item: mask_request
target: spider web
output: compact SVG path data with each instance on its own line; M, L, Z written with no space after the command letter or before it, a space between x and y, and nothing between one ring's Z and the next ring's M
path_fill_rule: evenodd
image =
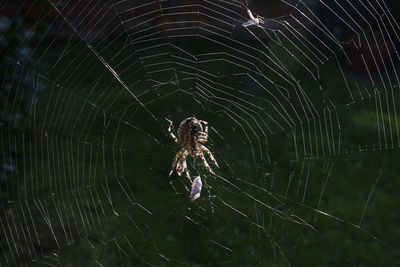
M31 265L98 265L102 266L141 265L169 266L192 265L307 265L391 265L399 261L398 202L398 150L400 143L398 116L399 80L399 28L394 1L373 0L267 1L149 1L27 1L1 1L0 32L1 78L0 101L0 163L1 199L0 232L1 262L8 266ZM203 182L202 196L192 204L189 200L190 184L186 178L168 174L173 157L179 148L168 135L168 118L175 123L174 132L182 120L193 115L210 123L207 145L221 167L211 166L217 175L213 176L207 171L199 158L187 158L191 177L200 175ZM242 23L248 21L247 8L264 18L266 27L241 27Z

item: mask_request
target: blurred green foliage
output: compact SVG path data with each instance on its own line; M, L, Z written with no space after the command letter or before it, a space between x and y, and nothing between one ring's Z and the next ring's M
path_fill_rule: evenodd
M296 151L289 128L269 136L269 153L274 156L273 163L253 161L249 144L241 130L230 122L221 110L233 108L229 102L222 108L217 108L192 88L183 89L170 82L151 90L144 75L138 84L127 84L146 104L152 115L132 98L81 40L69 40L68 46L59 39L50 46L46 41L35 47L43 30L30 31L21 26L21 21L2 16L0 22L9 25L2 29L0 63L2 69L0 99L1 161L4 175L1 186L1 224L17 229L3 229L1 235L1 262L8 265L21 264L49 265L70 266L177 266L181 265L246 266L345 266L395 266L400 260L400 233L397 226L400 216L398 210L400 181L397 149L377 149L376 110L374 98L360 100L349 107L345 96L337 88L346 88L338 73L337 62L330 61L320 67L320 80L327 94L340 105L342 151L336 156L321 155L317 158L294 161ZM221 165L216 177L209 175L198 159L188 159L192 175L201 174L204 184L201 198L192 204L188 200L190 186L185 177L167 176L173 155L180 149L167 134L168 123L163 117L173 119L176 127L182 119L192 115L207 120L211 125L209 147ZM270 45L270 49L290 71L305 79L301 81L302 88L315 88L315 81L308 78L306 71L278 46ZM71 77L64 71L68 66L55 64L59 59L71 64L84 55L96 62L83 67L77 65L78 74ZM130 50L119 50L119 43L98 48L104 58L112 58L118 50L118 61L130 57ZM16 165L12 171L4 171L6 159L11 157L12 164L22 162L36 167ZM243 79L243 86L235 85L237 90L250 90L256 88L251 81ZM199 41L196 45L199 52L212 49ZM221 75L217 82L231 83L231 78ZM47 114L61 114L58 109L70 115L54 118ZM47 59L39 65L34 64L41 54ZM325 103L314 100L316 107L322 110ZM385 116L383 122L389 125L396 123ZM35 230L29 223L29 216L35 219ZM157 79L168 81L170 77L159 75ZM60 57L64 50L68 50L68 58ZM220 73L228 75L230 70L221 68ZM108 97L113 98L112 105L107 106ZM123 110L129 106L129 118ZM19 232L20 236L6 235ZM60 85L57 79L67 81ZM177 90L175 94L162 94ZM315 150L323 146L315 145ZM10 261L16 258L21 262Z

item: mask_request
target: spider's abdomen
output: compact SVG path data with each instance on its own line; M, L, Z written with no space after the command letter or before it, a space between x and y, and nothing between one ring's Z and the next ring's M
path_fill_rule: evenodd
M182 146L189 147L191 151L195 151L197 149L196 144L196 140L197 138L203 130L201 123L195 118L193 116L182 121L179 126L178 131L178 136Z

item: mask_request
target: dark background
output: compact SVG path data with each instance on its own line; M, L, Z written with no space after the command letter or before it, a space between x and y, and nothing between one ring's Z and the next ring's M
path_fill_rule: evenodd
M1 1L0 6L0 191L0 262L6 266L26 265L95 266L287 266L394 266L399 264L399 167L398 96L399 3L392 1L341 1L324 1L326 6L315 1L248 1L249 8L257 14L280 21L275 29L243 28L240 24L248 19L245 7L241 2L173 1L82 1ZM204 182L201 197L194 203L189 203L190 184L186 178L168 174L173 157L179 148L168 135L166 118L173 120L176 131L180 121L192 115L209 122L210 133L208 145L221 167L211 166L218 176L209 174L198 158L187 158L192 178L199 174Z

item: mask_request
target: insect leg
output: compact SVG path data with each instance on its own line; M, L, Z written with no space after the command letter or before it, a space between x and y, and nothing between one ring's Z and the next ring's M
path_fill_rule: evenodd
M213 155L209 149L203 145L201 145L201 149L205 151L208 155L215 166L216 165L219 169L219 166Z
M257 26L261 26L262 27L260 24L264 24L264 17L257 15L257 19L259 19L259 24Z
M200 150L199 155L201 158L203 163L208 171L214 175L216 175L212 169L210 167L206 160L202 151L201 152Z
M170 135L173 139L175 142L179 144L179 142L175 135L173 133L171 129L172 129L173 122L169 120L166 118L165 119L170 122L170 124L168 130L168 131Z

